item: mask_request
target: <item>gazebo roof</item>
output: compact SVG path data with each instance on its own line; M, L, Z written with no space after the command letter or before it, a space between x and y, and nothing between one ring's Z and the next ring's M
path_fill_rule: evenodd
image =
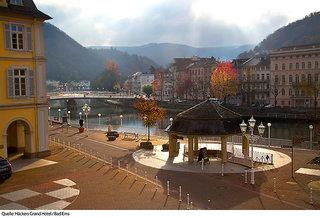
M178 114L171 125L165 130L170 133L174 133L184 135L195 135L212 136L231 135L241 133L239 125L241 122L241 115L231 110L220 105L219 103L212 99L210 99L196 105L189 109L185 111Z

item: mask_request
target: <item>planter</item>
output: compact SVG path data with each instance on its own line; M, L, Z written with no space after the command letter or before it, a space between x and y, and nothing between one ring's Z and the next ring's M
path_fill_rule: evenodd
M140 145L141 150L142 149L153 150L154 147L151 142L141 142Z
M167 144L163 144L162 147L162 151L167 152L165 151L169 151L169 144L165 143Z
M79 128L79 133L83 133L84 132L84 128L82 127Z
M115 136L108 136L107 139L108 137L108 141L115 141L117 137Z

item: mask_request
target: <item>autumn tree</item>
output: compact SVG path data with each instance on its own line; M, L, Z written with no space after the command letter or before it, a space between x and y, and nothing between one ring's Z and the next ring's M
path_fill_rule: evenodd
M189 98L187 97L192 95L192 91L194 86L194 84L190 78L186 78L184 79L177 84L177 94L180 98L184 98L187 99Z
M145 87L144 85L142 90L144 94L145 93L148 99L149 97L150 99L151 94L152 96L153 90L152 86L148 85L145 85Z
M298 85L298 88L304 92L306 96L312 97L314 101L314 109L315 115L316 117L317 107L317 102L319 94L320 89L320 85L316 82L306 81L302 80Z
M134 108L138 110L139 114L139 115L143 120L144 124L148 129L148 141L150 141L150 127L155 125L157 122L158 121L164 118L166 113L164 109L158 106L156 101L155 100L140 98L133 104Z
M112 60L108 60L106 63L105 69L96 79L92 81L92 87L95 88L103 89L111 91L117 91L120 85L120 77L119 68L118 64L114 61Z
M237 87L238 89L237 80L237 75L236 70L233 66L233 64L229 61L225 62L220 62L217 67L213 72L211 78L211 85L214 96L219 99L223 99L225 102L227 97L234 96L237 94Z

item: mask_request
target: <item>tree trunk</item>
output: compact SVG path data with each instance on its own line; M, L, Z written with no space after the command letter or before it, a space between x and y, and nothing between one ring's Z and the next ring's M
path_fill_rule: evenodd
M150 141L150 126L149 125L147 126L148 132L148 141Z

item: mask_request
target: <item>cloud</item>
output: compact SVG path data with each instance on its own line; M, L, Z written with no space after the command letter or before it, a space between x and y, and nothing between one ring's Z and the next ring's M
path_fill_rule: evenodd
M34 0L40 9L54 17L50 22L58 27L85 46L90 45L140 45L155 42L168 42L186 44L196 46L217 46L236 45L252 43L256 43L260 41L267 35L301 15L301 11L293 17L289 4L278 3L278 8L269 8L264 4L259 4L252 0L237 1L223 0L225 1L191 0L137 0L133 1L125 0L119 0L115 1L107 0L91 0L90 2L83 0L67 0L63 1L49 0ZM312 9L304 8L300 9L305 12ZM296 8L300 5L290 4Z

